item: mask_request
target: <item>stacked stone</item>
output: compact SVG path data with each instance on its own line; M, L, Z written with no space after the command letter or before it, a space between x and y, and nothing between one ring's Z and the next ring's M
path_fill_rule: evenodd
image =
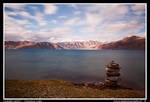
M107 77L106 76L105 82L106 86L115 86L113 87L118 86L120 85L120 69L119 64L116 64L113 60L107 65L106 69L106 73Z

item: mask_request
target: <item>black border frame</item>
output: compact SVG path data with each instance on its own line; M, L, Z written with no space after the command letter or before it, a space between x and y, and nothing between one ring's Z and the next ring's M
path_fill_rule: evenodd
M148 90L150 90L149 86L150 86L148 81L149 81L148 77L149 73L148 69L149 71L148 62L149 64L148 59L148 52L149 48L148 43L149 45L149 40L150 38L148 36L149 31L148 28L149 23L148 22L149 22L148 17L150 12L149 7L150 9L148 1L150 0L98 0L100 1L96 0L1 0L0 6L1 12L0 12L2 17L1 20L1 24L0 28L3 29L3 4L6 3L145 3L147 4L147 99L146 101L142 100L131 100L133 101L127 100L129 101L125 100L116 100L116 102L122 102L120 101L125 102L123 101L130 102L141 102L145 101L144 102L148 101L150 102L149 96L149 92ZM4 100L3 97L3 74L1 74L1 78L2 80L0 81L1 85L0 90L1 90L0 94L1 92L0 100L7 101L9 100ZM76 101L76 100L41 100L42 102L55 101L66 101L64 102ZM110 101L114 101L112 100L77 100L83 102L92 101L108 101L106 102ZM3 36L4 35L0 34L1 36L0 38L2 39L0 45L3 45ZM1 73L3 73L3 64L1 64L1 68L0 69ZM39 100L37 100L30 100L30 102L35 102ZM16 100L10 100L10 102L17 102ZM3 54L3 48L1 48L1 54ZM17 101L19 102L23 102L24 100L19 100ZM1 30L2 32L3 34L3 30ZM29 100L25 100L26 101L27 101ZM3 59L2 60L3 62Z

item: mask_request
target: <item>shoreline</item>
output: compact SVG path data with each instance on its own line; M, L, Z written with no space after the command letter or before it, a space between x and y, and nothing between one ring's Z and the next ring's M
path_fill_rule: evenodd
M98 82L100 83L90 83L86 82L82 83L75 83L66 81L58 80L5 80L5 98L144 98L145 96L145 90L136 90L129 88L123 86L114 88L106 87L104 83Z
M71 82L77 87L84 87L96 89L100 90L109 89L117 90L118 89L124 89L135 90L135 89L125 86L121 85L114 87L107 86L105 83L101 82L83 82L77 83Z

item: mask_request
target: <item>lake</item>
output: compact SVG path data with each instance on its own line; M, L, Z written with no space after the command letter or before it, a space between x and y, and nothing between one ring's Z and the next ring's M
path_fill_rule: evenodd
M121 84L130 87L134 89L145 89L145 51L129 50L98 50L100 51L94 50L6 50L5 53L5 80L10 79L10 80L14 79L19 80L40 80L55 79L68 81L75 82L97 82L99 81L104 82L104 79L106 75L105 65L111 61L113 59L116 63L120 64L121 68L120 72L121 74Z

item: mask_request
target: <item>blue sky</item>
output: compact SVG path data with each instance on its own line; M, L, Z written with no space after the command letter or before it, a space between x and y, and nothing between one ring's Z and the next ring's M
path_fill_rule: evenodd
M128 36L136 35L137 36L145 36L145 4L98 4L100 3L94 4L72 4L58 4L52 3L42 4L44 3L39 4L25 3L26 4L20 3L21 4L17 3L18 4L12 3L5 3L4 6L4 15L5 33L5 40L18 41L39 41L43 42L44 41L54 42L77 41L82 41L95 40L103 42L118 40Z

